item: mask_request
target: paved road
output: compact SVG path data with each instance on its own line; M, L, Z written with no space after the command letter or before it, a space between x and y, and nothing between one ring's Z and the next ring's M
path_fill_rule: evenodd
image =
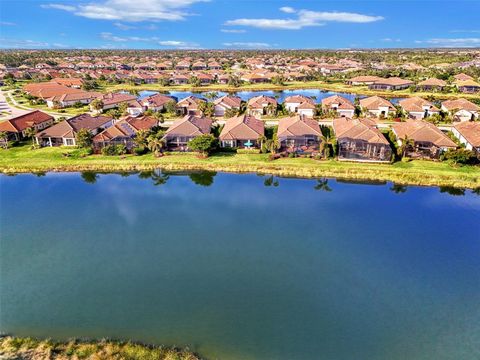
M20 109L9 105L6 101L4 92L0 90L0 120L3 120L18 116L28 112L28 110ZM4 114L7 113L9 114Z

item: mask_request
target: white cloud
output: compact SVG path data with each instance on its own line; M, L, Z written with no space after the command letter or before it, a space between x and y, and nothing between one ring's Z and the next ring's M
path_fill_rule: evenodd
M401 39L393 38L384 38L380 40L383 42L399 42L403 41Z
M124 24L122 23L117 22L113 23L114 26L121 30L127 31L126 30L136 29L136 27L134 26Z
M43 8L48 9L55 9L67 11L72 12L76 10L76 7L74 6L59 4L45 4L40 6Z
M246 30L242 29L221 29L221 32L226 33L236 33L234 34L246 33Z
M479 47L480 45L480 38L431 38L433 39L422 40L418 40L414 43L421 44L425 44L434 47Z
M480 30L468 30L456 29L458 30L454 30L448 31L451 33L480 33Z
M223 46L228 47L238 48L245 49L261 49L272 48L274 45L262 42L227 42L222 44Z
M20 39L4 38L0 38L0 48L11 48L26 49L49 48L68 48L69 46L64 44L58 43L52 43L47 42L28 39Z
M0 21L0 25L3 26L16 26L17 24L12 22L2 21Z
M182 41L174 40L161 40L157 36L151 37L125 36L118 36L113 34L109 32L101 32L100 37L104 40L109 41L108 47L112 47L112 43L130 43L135 42L150 43L158 45L167 47L171 47L179 49L194 49L199 48L198 44L191 42Z
M295 12L297 18L279 19L267 19L263 18L251 19L243 18L226 21L224 25L233 26L247 26L265 29L276 29L297 30L306 27L321 26L328 22L369 23L385 19L381 16L373 16L355 13L343 12L322 12L306 10L299 10Z
M295 13L296 11L295 9L291 7L285 6L286 7L281 7L280 10L281 11L285 13Z
M76 15L92 19L113 20L118 20L130 22L151 21L161 21L159 20L174 21L183 20L191 14L184 10L193 4L200 2L205 2L210 0L138 0L134 1L128 0L102 0L104 1L86 3L73 6L60 4L50 4L42 5L43 8L50 8L62 10L74 13Z

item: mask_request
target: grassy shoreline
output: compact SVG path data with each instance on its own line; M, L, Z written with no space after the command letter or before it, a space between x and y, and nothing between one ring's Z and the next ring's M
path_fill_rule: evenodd
M169 171L202 170L237 173L254 173L290 177L313 178L335 178L365 181L389 181L404 185L437 186L446 186L460 188L476 189L480 187L480 166L455 167L447 163L417 160L408 162L399 162L391 164L357 163L332 160L316 160L308 158L283 158L269 162L267 154L245 154L223 153L217 154L205 159L200 159L193 153L171 154L156 158L151 154L140 156L129 155L121 156L112 156L94 155L82 157L78 149L64 148L44 148L36 150L29 150L29 144L0 151L0 172L5 174L51 172L80 172L84 171L105 172L140 171L158 169Z
M50 340L40 340L28 337L24 338L5 336L0 338L0 359L22 359L26 360L43 359L66 359L70 358L77 359L100 359L161 360L200 360L201 358L196 354L186 349L181 349L174 347L153 346L129 342L122 342L106 340L90 341L84 341L72 340L65 342L58 342Z

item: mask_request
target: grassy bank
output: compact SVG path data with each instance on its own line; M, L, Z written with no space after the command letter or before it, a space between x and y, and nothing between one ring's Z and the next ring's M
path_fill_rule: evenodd
M151 154L140 156L129 155L121 156L112 156L94 155L82 157L80 150L69 148L44 148L36 150L29 150L29 145L23 145L6 150L0 150L0 171L7 174L12 173L58 171L96 171L100 172L117 171L129 171L148 170L158 168L166 170L206 170L244 173L249 172L295 177L331 177L355 180L367 180L390 181L400 184L410 185L447 186L472 189L480 187L480 166L470 166L456 167L444 162L419 161L399 162L392 164L354 163L331 160L322 161L306 158L286 158L270 161L267 154L245 154L223 153L217 154L205 159L199 159L195 154L187 153L166 155L160 158L156 158Z
M148 90L165 92L170 91L193 91L197 92L220 91L230 92L243 91L262 91L266 90L277 91L288 90L311 89L319 89L323 90L356 94L369 96L376 95L389 98L396 97L411 97L413 96L426 97L432 96L441 100L461 98L474 99L480 99L480 94L448 93L446 94L437 92L427 91L410 92L409 90L388 91L372 90L368 89L368 86L352 86L348 85L343 82L335 82L329 83L321 81L309 81L305 82L296 81L292 82L287 82L283 85L277 85L269 83L255 84L244 84L238 87L234 87L227 85L218 84L196 87L189 85L163 86L156 84L148 84L134 85L128 84L106 85L102 85L101 91L108 92L112 92L124 90L127 91L137 90L135 91Z
M103 340L91 342L82 342L73 340L68 342L54 342L50 340L39 340L31 338L0 337L0 359L22 359L26 360L43 359L61 360L70 358L75 359L102 359L157 360L200 360L198 356L187 350L172 348L147 346L138 344L117 342Z

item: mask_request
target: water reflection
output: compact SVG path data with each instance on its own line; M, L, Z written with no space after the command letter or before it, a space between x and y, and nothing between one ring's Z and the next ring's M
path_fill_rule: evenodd
M148 170L137 172L116 172L115 174L125 177L136 175L141 179L150 179L155 186L164 185L167 183L171 176L188 177L193 184L204 187L209 187L214 184L214 180L218 173L214 171L163 171L159 169ZM335 179L336 183L356 185L368 185L389 186L389 190L396 194L405 194L411 186L384 181L366 180ZM468 189L449 186L441 186L437 188L442 193L454 196L465 196L467 192L479 196L480 194L480 187L475 189ZM314 182L313 190L320 191L330 192L334 190L329 181L333 179L321 178L319 179L307 179ZM94 184L98 181L100 174L109 174L99 172L87 171L79 173L85 183ZM259 174L258 176L262 177L264 186L269 187L279 187L280 183L280 177L272 175L263 175ZM42 177L46 175L46 172L34 173L35 176ZM4 174L8 176L14 176L17 174Z
M406 192L408 188L407 186L399 184L393 183L393 184L390 188L391 191L397 194L401 194Z
M332 190L332 189L328 184L329 179L324 178L323 179L319 179L318 178L317 183L314 187L315 190L322 191L331 192Z

